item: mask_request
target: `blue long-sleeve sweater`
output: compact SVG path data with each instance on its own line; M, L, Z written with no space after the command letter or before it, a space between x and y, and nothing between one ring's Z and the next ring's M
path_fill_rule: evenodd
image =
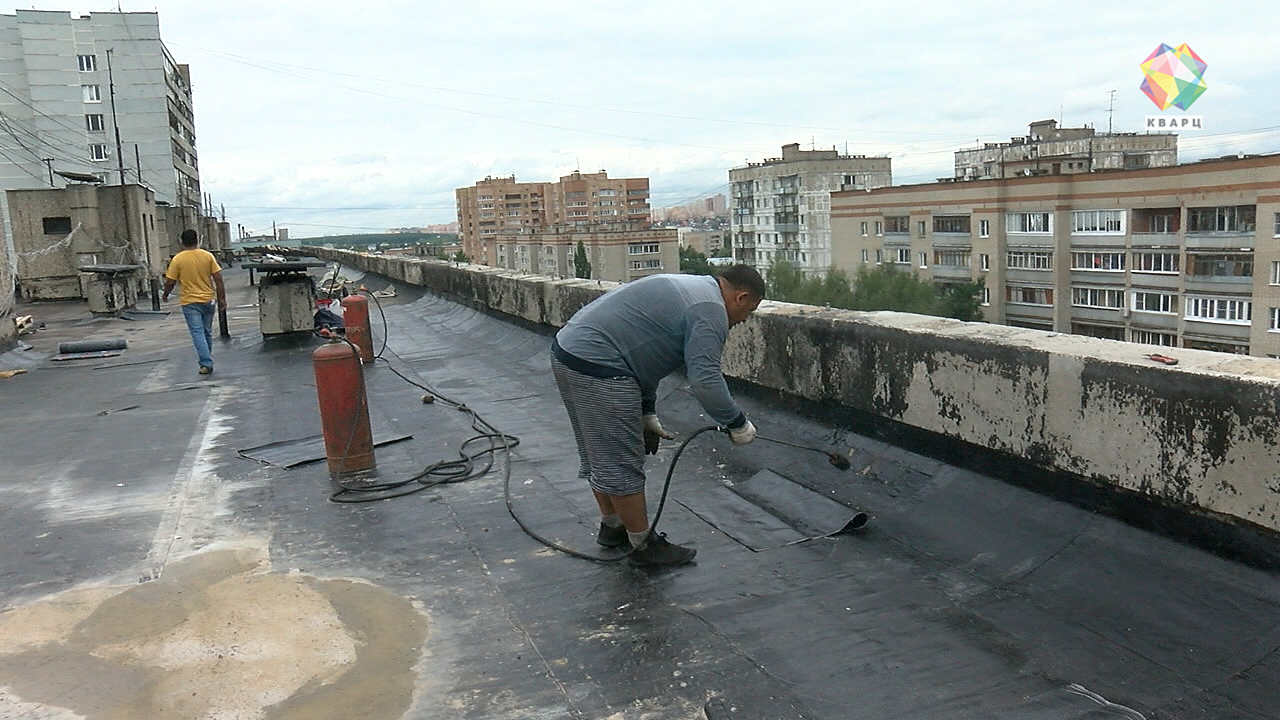
M722 350L729 331L728 317L717 279L707 276L664 274L646 277L614 289L579 310L557 334L553 351L572 368L594 375L612 374L635 377L642 392L642 412L654 413L657 386L661 379L683 365L694 395L714 422L729 427L739 427L747 420L728 389L720 367Z

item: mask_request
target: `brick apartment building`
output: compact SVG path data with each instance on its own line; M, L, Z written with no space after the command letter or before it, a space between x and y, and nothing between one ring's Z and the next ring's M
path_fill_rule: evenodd
M879 264L893 265L939 284L985 280L984 317L990 322L1143 343L1280 357L1280 154L1215 159L1169 167L921 184L831 194L833 265L851 272Z
M456 190L459 233L464 252L477 264L497 265L497 237L543 232L557 226L624 225L631 227L647 226L651 218L649 180L645 178L609 178L603 169L597 173L572 172L555 182L518 183L515 177L487 177L474 185Z

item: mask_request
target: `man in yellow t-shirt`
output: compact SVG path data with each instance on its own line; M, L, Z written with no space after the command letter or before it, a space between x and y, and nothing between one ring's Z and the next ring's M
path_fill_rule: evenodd
M195 230L187 229L180 236L183 249L172 258L166 272L162 299L166 302L175 284L181 284L180 305L192 339L199 365L199 374L205 375L213 372L212 347L212 325L215 308L214 301L216 296L217 308L226 308L225 288L221 274L221 268L216 259L211 253L198 247L198 236Z

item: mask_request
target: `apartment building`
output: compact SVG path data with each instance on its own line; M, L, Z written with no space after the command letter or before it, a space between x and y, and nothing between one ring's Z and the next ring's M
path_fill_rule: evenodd
M650 228L647 223L592 224L562 224L520 232L500 232L492 241L495 252L494 260L490 265L559 278L575 278L575 259L578 243L582 243L591 267L591 279L627 282L653 274L680 272L678 228Z
M475 263L497 265L497 244L493 241L498 235L525 234L543 231L558 225L580 226L619 223L647 225L651 215L649 182L648 178L609 178L605 170L595 173L574 172L554 182L518 183L515 177L487 177L472 186L456 190L459 232L464 251Z
M832 193L844 190L864 190L888 186L892 184L891 159L842 154L835 150L801 150L798 142L782 146L782 155L729 170L731 239L735 260L765 271L775 259L791 262L808 274L827 272L832 262L832 238L830 220L830 201Z
M1097 133L1093 127L1059 128L1056 120L1049 119L1031 123L1026 137L1012 137L1009 143L986 143L979 147L954 152L955 178L960 180L993 179L1052 174L1074 174L1105 170L1167 167L1177 165L1177 136L1169 133Z
M97 12L75 18L67 12L20 10L0 17L0 147L0 190L63 187L67 180L95 179L113 184L138 183L151 188L161 205L202 207L189 67L176 61L161 40L157 12ZM120 141L119 155L116 143L117 129Z
M1280 357L1280 154L1221 158L1164 168L937 183L884 188L868 192L837 192L831 197L835 266L850 271L879 264L893 265L939 284L984 281L984 318L990 322L1150 344Z

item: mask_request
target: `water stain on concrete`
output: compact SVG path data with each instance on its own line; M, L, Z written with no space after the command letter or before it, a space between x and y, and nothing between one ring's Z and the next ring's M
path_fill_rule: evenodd
M259 549L209 550L168 566L161 579L137 586L78 589L0 614L0 716L40 708L46 717L81 717L87 720L135 720L140 717L185 720L344 720L353 716L374 720L400 718L412 704L417 664L428 635L428 621L408 600L371 584L350 580L317 578L299 573L271 574Z

